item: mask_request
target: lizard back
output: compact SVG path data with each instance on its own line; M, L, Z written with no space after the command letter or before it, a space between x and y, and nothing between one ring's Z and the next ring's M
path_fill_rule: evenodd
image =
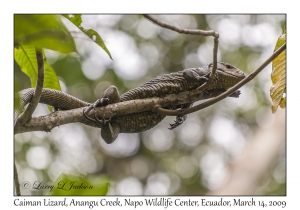
M122 95L121 96L121 101L126 101L130 100L147 98L152 97L158 97L163 96L169 94L174 94L185 91L193 89L201 85L200 83L187 81L183 76L183 71L179 71L174 73L164 74L153 79L147 82L136 88L130 90Z

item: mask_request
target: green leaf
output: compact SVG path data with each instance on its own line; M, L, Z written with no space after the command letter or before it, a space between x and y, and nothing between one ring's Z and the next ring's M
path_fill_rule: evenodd
M30 78L32 87L36 87L37 77L38 72L37 68L37 64L36 51L33 45L19 45L19 48L14 48L15 59L18 64L23 72ZM44 59L44 83L43 87L45 88L49 88L57 90L61 90L61 89L58 78L55 72L46 59L45 53L43 53ZM52 107L48 106L49 111L52 112Z
M20 99L19 94L15 94L20 90L19 85L16 79L15 78L17 77L14 77L14 93L15 91L14 98L14 110L20 110L21 106L20 105Z
M61 89L60 85L59 80L54 70L49 63L48 63L45 58L44 63L45 72L44 75L44 87L47 88L58 90L62 90Z
M109 182L107 178L102 176L95 178L89 178L77 177L69 175L62 174L55 182L53 190L50 193L50 195L61 195L65 196L86 195L96 195L100 196L102 195L106 195L108 190L109 184Z
M44 55L44 88L48 88L57 90L61 91L61 89L60 85L59 80L54 70L51 66L46 60L46 56L45 53L43 53ZM51 113L52 111L52 106L48 105L48 108Z
M100 47L104 49L104 50L109 56L112 60L112 57L108 49L105 45L101 37L95 30L91 29L84 29L81 25L82 22L81 15L64 15L66 14L62 15L69 20L76 26L84 33L94 42L100 46Z
M64 53L76 52L75 44L73 38L68 30L61 21L57 15L14 15L14 42L19 44L28 45L32 45L37 48L41 49L45 48L58 51Z
M286 25L284 25L282 30L282 34L286 34Z
M32 87L36 87L37 77L38 72L37 68L37 64L36 51L34 46L30 45L19 45L19 48L14 48L14 51L15 59L18 64L23 72L30 78ZM45 55L45 53L43 53L44 57L44 83L43 87L45 88L49 88L57 90L61 90L61 89L58 78L55 72L48 62L47 61Z
M19 45L19 48L14 48L14 56L15 60L18 64L23 72L30 78L32 87L36 87L37 77L37 64L36 51L34 46L30 45Z
M280 105L281 108L285 108L286 104L286 50L284 50L281 54L274 59L272 63L272 68L271 79L273 84L270 90L270 94L272 101L272 112L275 113L279 105ZM275 50L276 50L285 43L286 43L286 31L284 26L283 33L279 38L276 43Z
M63 16L69 20L75 25L82 30L83 30L83 29L82 25L81 27L82 19L80 14L76 14L70 15L63 14Z

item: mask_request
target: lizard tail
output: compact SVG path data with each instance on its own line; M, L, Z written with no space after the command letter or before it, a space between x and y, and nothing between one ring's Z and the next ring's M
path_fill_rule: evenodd
M39 103L43 103L54 107L62 110L66 110L78 108L90 105L90 103L88 103L68 94L63 92L51 89L45 88L43 88L41 96L40 101ZM19 92L21 107L25 107L31 100L33 96L35 89L33 88L29 88L23 90Z
M39 103L47 104L48 105L52 106L56 109L65 110L73 109L83 107L91 105L90 104L66 93L59 91L51 89L45 88L43 88L41 96ZM20 108L15 110L14 111L14 123L16 123L17 118L24 108L31 100L34 94L35 88L28 88L18 92L18 94L20 98Z

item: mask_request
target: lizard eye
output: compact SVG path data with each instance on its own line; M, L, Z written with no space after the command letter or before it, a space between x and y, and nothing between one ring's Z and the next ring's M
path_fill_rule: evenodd
M232 66L228 64L226 64L226 68L231 69Z

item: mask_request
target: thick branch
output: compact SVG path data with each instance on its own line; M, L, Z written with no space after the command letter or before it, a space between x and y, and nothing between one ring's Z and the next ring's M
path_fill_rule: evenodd
M139 99L117 103L108 105L104 107L100 107L95 109L95 113L98 117L107 117L105 118L114 117L127 117L123 115L125 115L137 113L147 111L151 111L155 105L159 105L165 107L177 105L181 104L192 103L196 101L210 98L214 97L224 92L225 91L220 90L210 91L205 91L199 94L197 90L188 91L175 94L171 94L160 98L156 97L144 99ZM55 127L65 124L79 122L95 127L99 127L99 125L93 122L86 119L83 115L83 110L87 108L86 107L75 109L70 110L54 112L48 115L32 118L25 126L17 122L15 126L15 134L20 133L34 131L51 131ZM231 95L231 97L238 97L240 93L238 91ZM94 115L94 111L92 109L89 114L92 116Z
M30 120L35 109L40 100L41 95L44 81L44 62L43 58L42 51L36 49L36 53L38 68L37 85L35 89L35 92L32 99L30 103L25 110L19 117L18 119L18 123L23 124L24 124Z
M173 116L181 116L195 112L205 108L213 104L214 104L230 95L244 85L250 81L260 72L274 59L282 52L286 49L286 44L284 44L276 51L260 66L244 79L227 91L214 98L207 101L198 105L187 109L177 110L171 110L163 109L162 107L156 106L154 110L153 111L164 115Z

